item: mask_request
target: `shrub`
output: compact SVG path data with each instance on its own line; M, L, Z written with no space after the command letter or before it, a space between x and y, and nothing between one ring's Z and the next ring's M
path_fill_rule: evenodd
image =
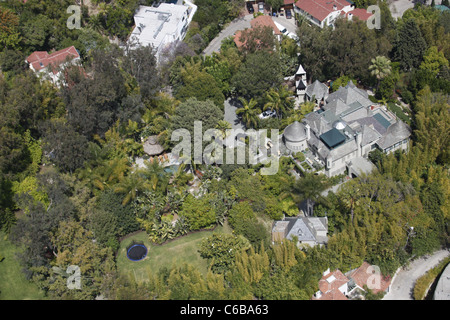
M413 296L415 300L423 300L426 296L430 287L435 280L441 273L443 271L450 261L450 256L441 261L436 267L431 269L424 275L417 280L414 287Z
M294 159L295 159L301 162L305 160L305 156L302 152L298 152L293 155Z

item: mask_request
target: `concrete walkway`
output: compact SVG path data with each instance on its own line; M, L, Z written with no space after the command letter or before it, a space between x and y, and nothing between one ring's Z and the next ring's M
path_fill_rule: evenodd
M398 270L391 285L390 291L384 296L383 300L414 300L412 295L416 281L429 270L438 265L440 261L450 254L449 250L439 250L432 254L417 259L411 262L407 267L401 268Z

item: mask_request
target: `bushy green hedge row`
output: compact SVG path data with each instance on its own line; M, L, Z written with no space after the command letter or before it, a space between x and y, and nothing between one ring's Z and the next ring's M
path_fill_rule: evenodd
M450 256L441 261L436 267L431 269L424 275L417 280L414 289L413 296L415 300L423 300L426 296L431 285L436 279L441 272L443 271L450 261Z

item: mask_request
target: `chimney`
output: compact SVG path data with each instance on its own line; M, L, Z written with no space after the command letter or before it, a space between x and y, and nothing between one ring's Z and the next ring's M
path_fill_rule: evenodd
M306 132L306 136L308 141L310 138L310 128L309 124L306 124L305 126Z

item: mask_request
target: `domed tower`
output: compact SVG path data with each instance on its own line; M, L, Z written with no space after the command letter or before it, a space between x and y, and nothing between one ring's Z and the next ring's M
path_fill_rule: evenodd
M286 147L290 150L294 152L302 151L307 148L307 134L305 126L301 122L296 121L291 124L284 129L283 135Z

